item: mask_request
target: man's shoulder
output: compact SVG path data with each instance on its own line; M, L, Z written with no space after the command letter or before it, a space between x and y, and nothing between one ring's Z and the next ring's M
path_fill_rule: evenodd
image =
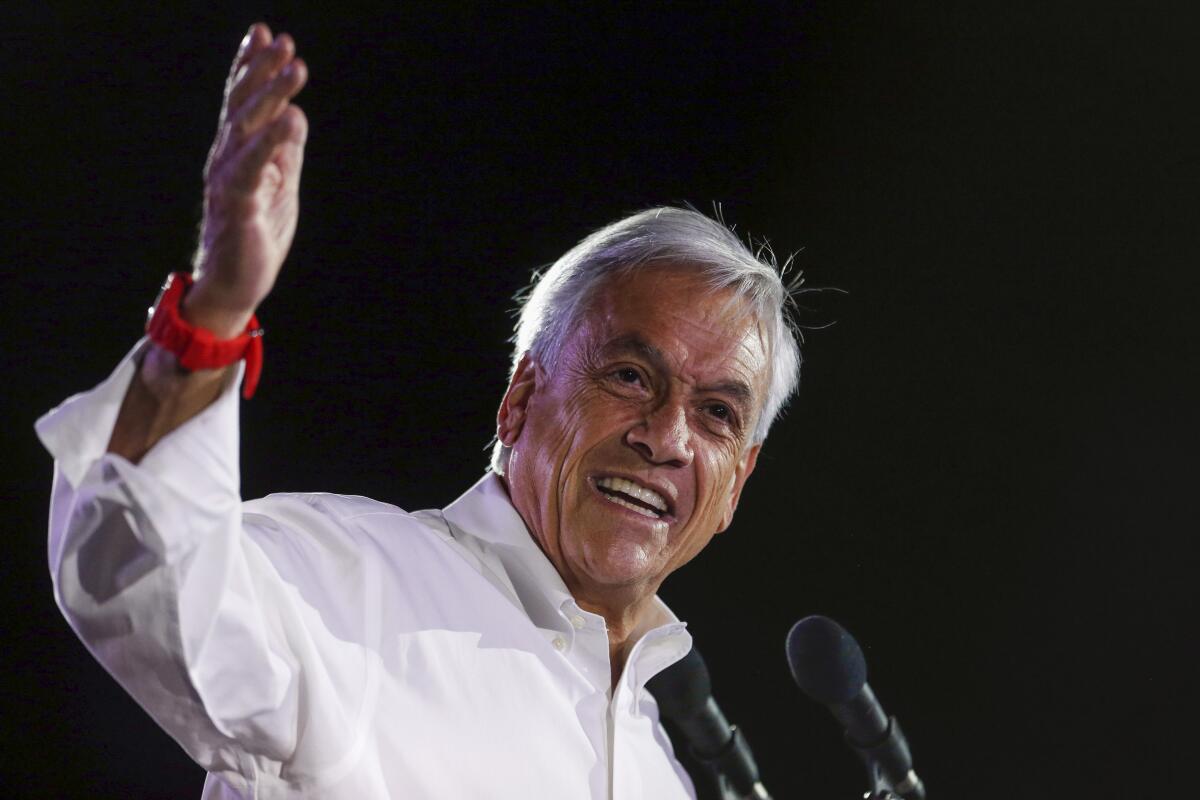
M410 519L414 515L395 505L362 496L320 492L291 492L287 493L273 493L258 499L247 501L242 505L245 514L260 514L272 517L280 514L305 516L314 514L342 521L365 515L388 515Z
M392 565L409 564L420 558L445 559L450 552L456 553L452 560L463 558L478 571L479 557L457 540L441 512L436 510L407 511L395 505L361 496L318 492L277 493L243 503L243 531L276 565L291 563L311 565L315 561L330 566L358 563L384 556L383 562Z
M243 503L243 529L248 537L266 551L300 552L338 554L357 560L365 552L390 551L397 547L410 548L437 541L440 545L449 539L445 526L438 524L440 515L436 512L408 512L395 505L360 496L318 492L277 493Z

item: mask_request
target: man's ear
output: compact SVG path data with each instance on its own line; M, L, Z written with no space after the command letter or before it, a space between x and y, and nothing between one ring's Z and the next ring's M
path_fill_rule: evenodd
M757 458L761 448L761 442L749 448L742 456L735 470L733 485L726 510L716 533L724 532L731 524L736 510L742 489L746 481L752 473L755 467Z
M527 351L518 362L497 413L497 439L503 445L511 447L519 436L525 421L528 404L537 384L538 367Z

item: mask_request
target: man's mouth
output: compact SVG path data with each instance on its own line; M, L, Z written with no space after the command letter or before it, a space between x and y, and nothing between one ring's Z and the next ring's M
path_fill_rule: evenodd
M669 508L665 499L656 492L626 479L615 477L605 477L596 480L595 485L608 500L652 519L662 519L667 513Z

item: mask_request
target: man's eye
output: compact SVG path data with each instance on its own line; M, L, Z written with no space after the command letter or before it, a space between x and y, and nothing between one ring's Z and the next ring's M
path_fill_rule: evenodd
M641 374L636 370L628 367L619 369L615 373L616 378L621 382L631 384L641 383Z
M731 422L733 417L733 412L727 405L719 403L709 405L708 410L710 415L723 422Z

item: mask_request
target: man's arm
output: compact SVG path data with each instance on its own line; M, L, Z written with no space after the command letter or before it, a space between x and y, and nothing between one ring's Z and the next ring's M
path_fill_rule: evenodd
M370 564L346 543L355 535L330 514L317 513L302 500L276 500L249 514L240 501L238 462L238 399L231 369L185 373L168 352L142 344L99 387L70 399L36 423L39 437L56 459L47 552L57 604L88 650L150 715L202 766L247 796L324 769L358 742L374 662L367 646L348 645L348 641L370 643L366 595ZM304 117L290 102L306 78L289 37L277 37L259 24L246 36L231 72L217 136L205 169L205 210L196 281L183 306L188 321L226 337L241 330L278 275L295 227L297 188L305 129ZM362 623L331 633L313 597L328 598L338 619Z
M295 44L286 33L274 38L266 26L258 23L248 32L230 69L217 131L205 168L204 214L196 263L195 283L182 304L182 314L189 323L209 330L222 339L238 335L272 288L293 239L298 215L298 189L308 124L301 109L290 102L307 82L307 66L295 54ZM209 406L221 392L228 370L184 371L172 354L152 345L148 348L118 414L107 450L137 464L161 438Z

